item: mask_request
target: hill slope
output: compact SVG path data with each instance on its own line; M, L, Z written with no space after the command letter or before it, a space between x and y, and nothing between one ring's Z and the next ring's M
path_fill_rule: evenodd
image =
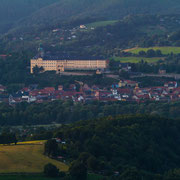
M19 0L1 0L0 7L0 32L5 32L10 28L11 28L14 23L15 22L21 19L25 18L30 15L36 11L41 9L42 7L47 6L51 4L56 2L57 0Z
M178 168L180 167L179 159L180 159L179 132L180 124L179 120L173 120L157 117L139 116L119 116L115 118L109 117L93 121L83 121L71 126L63 127L58 133L60 138L64 137L67 141L72 143L67 146L68 155L76 157L79 155L79 160L81 161L83 152L89 153L89 156L93 155L96 159L96 163L94 167L94 171L101 170L105 171L109 168L119 172L121 176L117 179L127 179L122 177L124 168L136 167L138 171L142 170L151 173L161 173L163 174L171 169ZM143 179L148 180L153 178L141 178L142 176L135 178L136 176L132 178L130 173L128 173L129 179ZM71 151L72 149L76 149L76 151ZM88 164L88 161L83 162ZM101 166L103 162L104 166Z
M78 18L91 17L103 17L109 19L118 19L124 16L131 14L141 14L145 13L154 14L164 14L179 13L180 8L180 4L178 0L158 0L160 1L152 0L110 0L112 1L106 0L60 0L60 1L54 4L44 8L33 14L30 18L26 19L25 23L28 24L46 23L50 21L53 22L57 21L61 21Z

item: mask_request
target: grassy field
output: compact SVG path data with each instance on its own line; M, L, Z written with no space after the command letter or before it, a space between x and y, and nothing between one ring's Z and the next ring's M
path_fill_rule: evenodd
M164 60L164 58L162 58L156 57L158 58L154 57L156 58L152 58L138 57L113 57L114 60L119 61L122 63L137 63L141 62L142 58L145 62L150 63L155 63L159 61L160 60Z
M68 171L68 166L60 162L51 159L43 155L43 145L45 141L29 141L25 142L19 142L16 146L14 145L7 145L9 146L0 145L0 180L51 180L60 179L58 178L48 178L41 174L43 170L44 165L48 163L51 163L55 165L62 171ZM94 174L88 174L88 176L87 180L101 180L102 176ZM38 173L39 174L34 174L34 173Z
M30 142L19 143L16 146L14 145L5 146L1 145L0 148L0 173L16 173L20 172L27 173L38 173L43 171L44 164L51 163L55 165L62 171L66 171L68 170L68 166L63 163L57 161L49 158L43 155L44 143L44 141L28 141Z
M95 28L103 26L111 25L117 22L117 20L113 20L111 21L100 21L92 23L86 24L87 28L92 28L90 27Z
M143 48L135 48L124 50L127 52L131 52L135 54L137 54L141 51L144 50L142 51L146 51L150 49L159 50L161 50L162 54L166 55L172 53L172 51L175 55L176 54L180 53L180 47L170 47L166 46L168 47L157 47Z

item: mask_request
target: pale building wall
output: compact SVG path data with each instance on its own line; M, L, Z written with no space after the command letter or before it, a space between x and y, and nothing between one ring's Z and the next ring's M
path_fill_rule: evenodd
M37 58L39 59L31 59L31 73L33 73L33 68L36 66L45 68L44 69L44 71L53 71L53 70L57 72L67 70L87 70L106 69L108 66L108 60L44 60L41 58Z

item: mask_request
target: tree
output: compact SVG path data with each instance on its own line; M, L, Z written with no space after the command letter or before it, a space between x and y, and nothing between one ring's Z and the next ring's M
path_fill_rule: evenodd
M138 180L143 179L142 176L141 176L139 171L134 167L129 167L125 169L120 176L120 179L125 180L133 180L131 179L135 180Z
M160 51L159 49L155 51L157 57L161 57L162 55L161 49Z
M149 49L147 52L147 57L155 57L156 56L156 52L152 49Z
M44 172L45 176L50 177L57 177L59 174L59 169L54 165L50 163L48 165L47 163L44 167Z
M36 75L40 73L41 72L43 72L44 68L42 67L43 66L39 67L36 65L33 69L33 73Z
M98 161L94 156L90 156L87 161L87 164L88 168L92 170L93 171L97 171L98 169Z
M129 77L129 73L126 71L122 70L121 72L120 70L119 77L121 78L128 79Z
M15 134L7 133L2 133L4 134L0 135L0 144L9 144L14 143L16 146L17 142L16 135Z
M88 158L92 155L90 153L86 152L82 152L79 156L78 160L85 164L87 164L87 162Z
M146 56L146 52L142 50L143 51L139 51L139 54L138 52L139 56Z
M58 149L58 145L55 139L52 139L48 140L45 144L44 154L48 155L49 156L57 156Z
M166 172L164 176L165 180L176 180L180 179L180 169L171 169L173 170L169 170L167 173Z
M15 134L11 134L10 136L11 138L11 142L15 144L16 145L18 141Z
M74 161L71 165L69 169L69 172L73 179L74 178L76 180L86 180L87 178L87 169L86 167L82 162L78 161Z

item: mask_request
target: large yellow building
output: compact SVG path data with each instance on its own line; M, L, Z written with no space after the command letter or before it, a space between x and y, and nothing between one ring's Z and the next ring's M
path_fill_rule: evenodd
M62 59L62 60L56 57L55 58L51 57L47 57L41 58L43 57L39 57L31 59L31 73L33 73L33 68L37 66L39 67L43 67L44 71L55 71L58 73L62 72L66 70L91 70L104 69L108 68L109 62L108 60L99 59L80 60L82 59L76 60L70 60L72 59L66 60Z

